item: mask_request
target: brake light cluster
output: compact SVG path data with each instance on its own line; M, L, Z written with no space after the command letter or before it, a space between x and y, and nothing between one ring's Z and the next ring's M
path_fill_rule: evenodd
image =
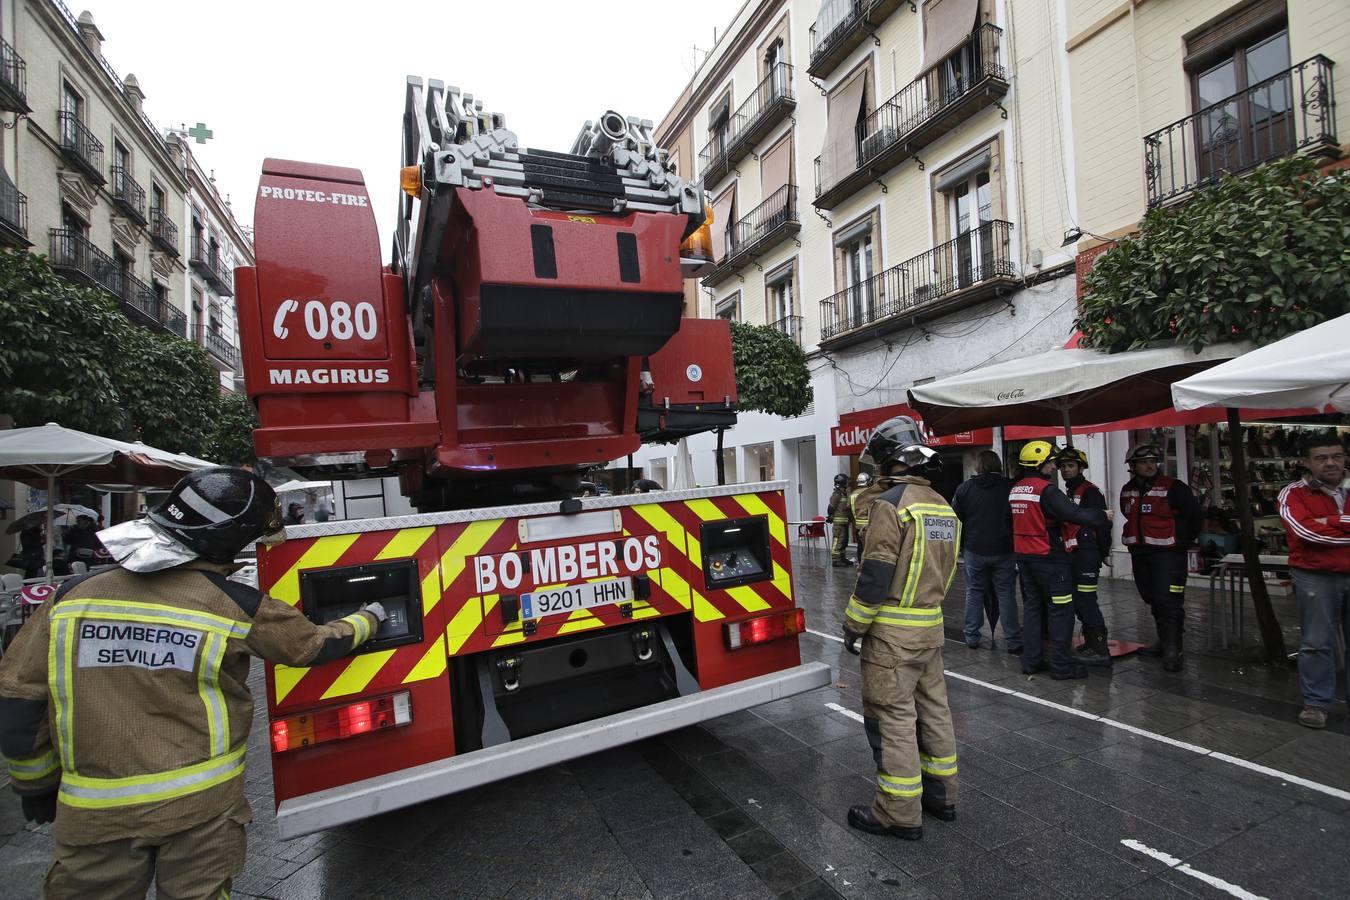
M346 739L368 733L410 724L412 720L410 692L402 692L391 696L369 699L271 721L271 737L273 750L277 753L307 748L323 743Z
M761 644L799 634L805 630L805 618L804 609L795 608L724 625L728 649L734 649Z

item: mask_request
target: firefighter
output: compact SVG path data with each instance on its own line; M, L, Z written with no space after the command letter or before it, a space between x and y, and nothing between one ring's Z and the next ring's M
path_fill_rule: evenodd
M1111 546L1111 529L1109 524L1095 529L1066 521L1062 527L1063 546L1069 557L1073 580L1074 612L1082 626L1083 646L1074 656L1074 660L1090 666L1111 666L1111 657L1107 639L1107 629L1098 599L1099 572L1104 558ZM1104 496L1098 487L1086 479L1084 472L1089 466L1086 452L1067 445L1056 454L1057 467L1064 480L1064 490L1069 499L1079 507L1106 511L1107 505Z
M1043 642L1037 638L1047 617L1051 644L1050 676L1056 680L1087 678L1087 668L1071 659L1074 613L1073 573L1063 543L1063 527L1069 523L1096 528L1107 527L1112 515L1107 511L1076 506L1054 484L1057 449L1045 440L1028 441L1018 455L1024 476L1012 486L1009 499L1013 525L1013 541L1024 604L1022 672L1031 675L1045 670Z
M877 788L873 804L850 807L847 822L859 830L911 840L922 839L921 811L925 810L946 822L956 819L957 750L943 673L942 601L955 571L961 525L952 509L923 476L941 468L938 454L926 446L913 419L900 415L877 427L861 455L879 474L856 586L846 608L843 629L847 651L861 656L864 726L877 768Z
M849 478L848 474L840 473L834 477L834 489L828 501L826 512L832 526L832 543L831 552L834 567L851 566L852 562L847 555L847 549L852 518L848 495Z
M854 529L859 555L861 555L865 540L865 534L868 522L868 509L872 498L868 490L872 483L871 475L866 472L861 472L855 479L856 489L850 493L848 502L854 525Z
M1203 513L1188 484L1158 472L1162 453L1152 443L1134 447L1125 459L1133 477L1121 488L1120 509L1125 518L1122 539L1130 553L1133 577L1141 597L1150 608L1159 636L1159 644L1139 649L1139 656L1162 657L1165 672L1179 672L1183 665L1184 593L1187 575L1187 551L1199 534L1203 521Z
M160 899L224 897L245 862L245 825L251 817L244 790L245 747L255 708L246 681L252 655L291 666L309 666L340 658L367 640L388 616L376 602L323 626L312 624L297 608L228 579L237 553L255 540L271 544L282 538L282 512L275 493L260 477L239 469L212 467L189 473L147 517L99 533L119 566L68 581L24 626L0 663L0 744L26 818L39 824L55 820L55 857L46 879L46 896L65 898L141 897L154 879Z

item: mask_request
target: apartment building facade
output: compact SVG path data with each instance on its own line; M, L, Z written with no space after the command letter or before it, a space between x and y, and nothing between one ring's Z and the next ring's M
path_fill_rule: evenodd
M47 255L54 269L67 278L115 296L131 322L185 336L183 273L187 267L180 241L187 184L180 161L142 108L144 94L133 74L121 79L102 55L103 36L88 12L77 17L59 0L4 0L0 5L0 108L13 115L0 137L3 176L0 180L0 240Z
M834 473L857 471L856 455L872 426L902 411L908 387L983 364L1062 346L1070 337L1074 313L1071 253L1060 245L1072 218L1064 59L1064 4L1051 2L1034 9L1001 0L827 0L823 3L748 2L657 130L686 177L701 178L714 212L715 270L699 285L698 312L780 328L809 353L815 399L809 414L788 420L748 413L726 438L730 475L746 481L767 473L796 482L794 519L820 514ZM942 439L949 477L959 481L980 448L997 445L997 433L984 431ZM712 481L711 439L691 439L697 481ZM657 475L669 447L644 448L644 465Z

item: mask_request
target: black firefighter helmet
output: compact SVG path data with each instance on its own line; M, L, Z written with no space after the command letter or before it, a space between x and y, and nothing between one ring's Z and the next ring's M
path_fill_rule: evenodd
M861 462L876 467L879 473L886 473L891 463L900 462L913 471L936 471L942 467L939 455L926 445L922 432L913 418L901 415L887 420L874 429L860 457Z
M279 501L273 489L261 477L242 469L226 467L211 467L193 471L179 481L161 504L148 512L149 520L204 559L219 563L232 563L236 555L253 541L281 530L283 524Z
M848 475L844 473L839 473L834 476L833 484L836 489L847 489L850 480Z

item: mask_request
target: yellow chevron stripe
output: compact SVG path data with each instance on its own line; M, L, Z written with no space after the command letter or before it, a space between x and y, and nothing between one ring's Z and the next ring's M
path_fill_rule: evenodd
M443 555L441 560L442 580L444 587L448 589L459 577L466 567L467 559L478 554L490 538L501 526L504 520L498 519L470 523Z
M423 579L421 587L421 595L423 599L423 612L424 616L432 610L440 601L442 597L442 587L440 581L440 563L434 563L427 576Z
M727 517L710 499L696 499L684 502L702 521L716 521Z
M523 642L525 640L525 636L522 631L518 631L508 632L503 634L494 641L492 645L495 648Z
M780 564L774 561L773 570L773 578L772 583L782 596L791 601L793 600L790 577Z
M751 612L769 608L769 604L748 586L740 586L727 589L727 593L746 611Z
M296 562L267 592L273 597L292 606L296 605L300 600L299 577L301 570L332 566L359 538L360 534L347 534L322 537L315 540Z
M375 560L397 559L413 556L432 535L435 531L434 525L416 528L401 529L390 542L375 555Z
M667 566L649 573L652 580L686 609L690 609L690 598L688 594L688 585ZM664 580L668 574L672 577L668 585Z
M566 634L602 626L604 622L586 609L580 609L571 614L568 621L559 628L558 634Z
M467 641L477 630L485 617L498 602L499 594L484 595L479 603L478 598L471 598L465 603L448 624L446 630L446 643L449 655L455 655Z
M275 702L280 705L309 670L307 667L290 667L278 664L274 666L273 674L275 689Z
M394 654L396 650L392 649L357 656L352 658L342 673L321 696L321 700L344 696L362 691Z
M781 545L787 546L786 525L783 519L779 517L755 494L738 495L733 498L746 512L752 515L767 515L771 537Z
M405 684L440 676L447 670L447 660L445 636L441 634L436 640L431 647L403 680Z

